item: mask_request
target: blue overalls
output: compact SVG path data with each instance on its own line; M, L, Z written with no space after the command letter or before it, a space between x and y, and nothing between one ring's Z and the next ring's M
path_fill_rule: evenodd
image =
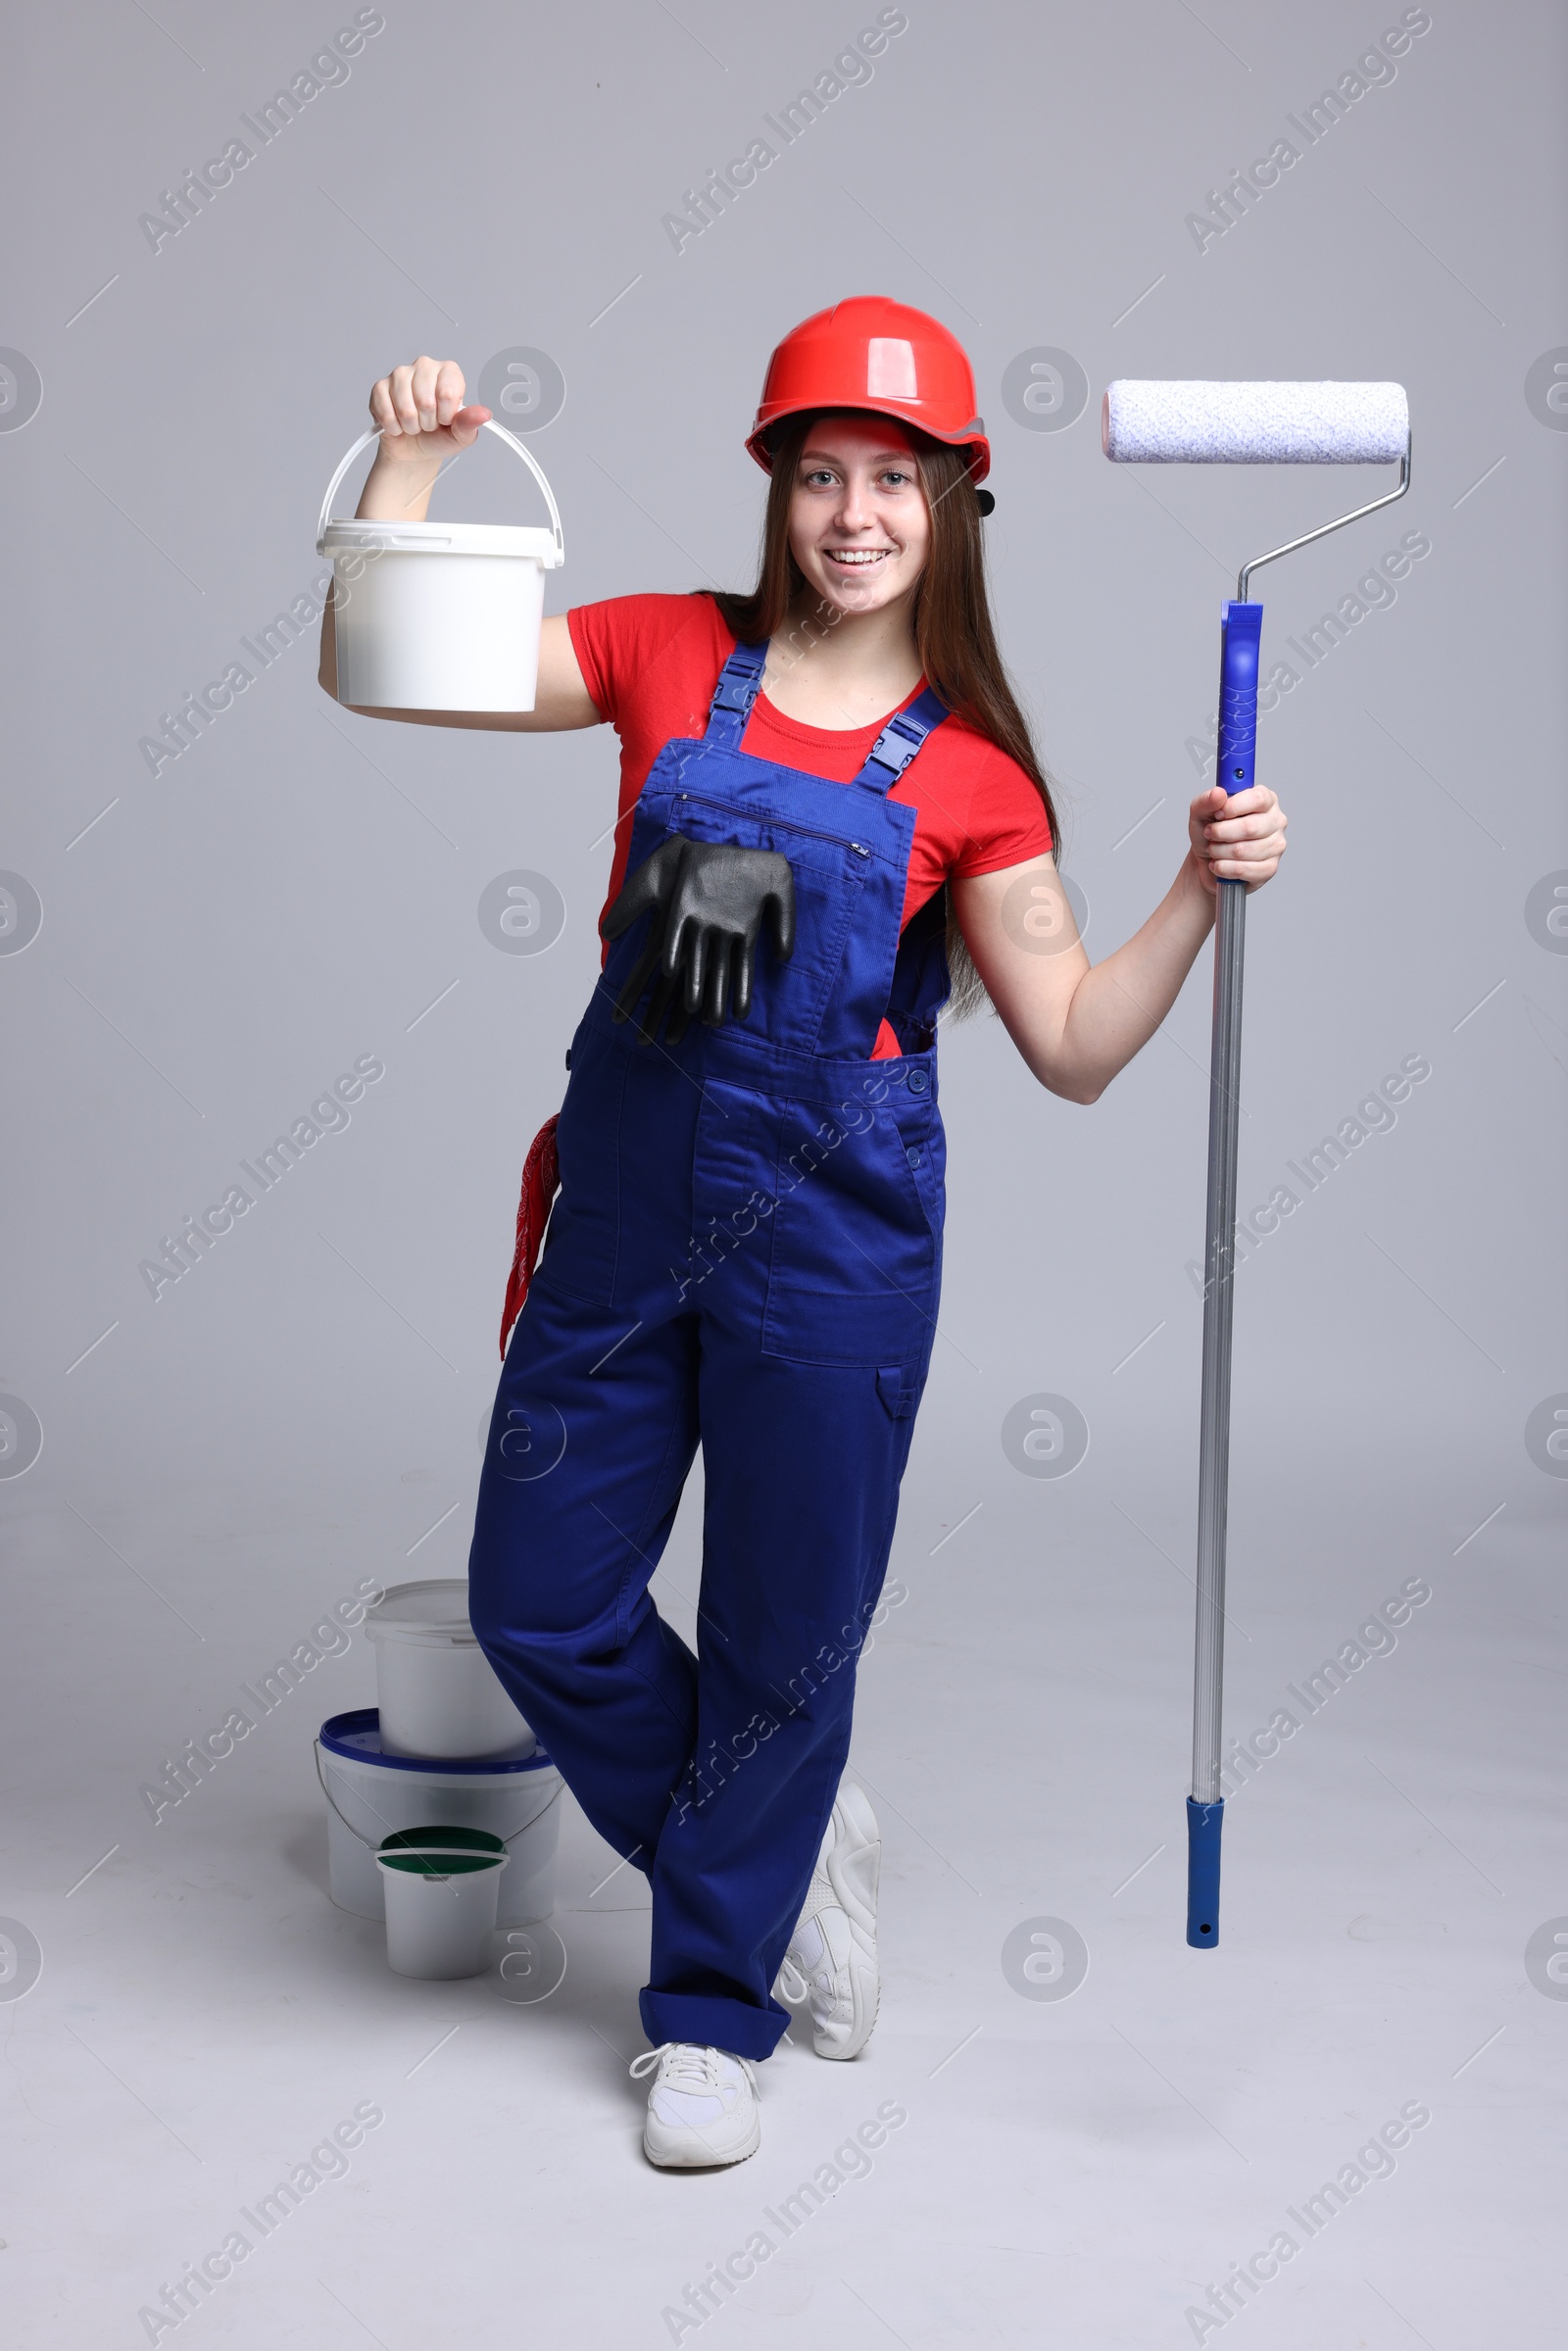
M769 2055L790 2019L770 1990L805 1895L848 1752L857 1662L886 1571L902 1477L934 1335L939 1290L945 1151L936 1095L935 1018L949 991L941 893L899 934L916 811L885 796L947 709L929 690L892 719L851 786L769 762L740 749L767 648L739 645L720 673L704 737L665 744L639 798L627 865L633 872L667 834L781 852L794 869L798 942L787 965L761 944L751 1019L645 1046L610 1013L645 936L641 922L617 943L574 1038L558 1137L562 1180L541 1263L510 1342L487 1443L469 1568L471 1622L492 1663L601 1835L653 1882L652 1962L640 2011L650 2040L709 2043L756 2060ZM704 1558L695 1658L647 1594L699 1442L705 1466ZM900 1037L902 1059L869 1060L884 1014Z

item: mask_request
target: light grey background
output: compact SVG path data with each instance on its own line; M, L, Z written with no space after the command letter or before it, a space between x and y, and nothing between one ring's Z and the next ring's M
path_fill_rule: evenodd
M1560 11L1438 2L1395 78L1372 90L1253 209L1200 253L1187 221L1401 11L1134 0L1114 12L913 0L871 79L848 91L732 207L677 254L662 222L877 12L805 1L384 11L385 28L211 205L155 254L137 221L352 17L288 5L32 12L14 28L1 169L13 225L1 340L37 369L42 402L0 447L12 687L3 864L43 906L0 976L9 1048L2 1388L44 1431L37 1462L5 1490L13 1830L1 1907L37 1936L44 1976L9 2014L8 2135L51 2193L11 2256L24 2332L141 2341L136 2313L358 2098L389 2115L319 2200L187 2324L217 2341L472 2340L522 2319L556 2338L629 2345L884 2096L911 2115L860 2180L744 2293L759 2340L806 2326L871 2342L1034 2341L1052 2315L1083 2345L1190 2341L1206 2285L1412 2098L1436 2127L1248 2312L1256 2339L1403 2344L1537 2331L1558 2184L1531 2100L1552 2077L1565 2015L1532 1985L1526 1938L1567 1902L1557 1735L1562 1486L1526 1449L1525 1425L1568 1378L1562 1340L1566 962L1526 926L1525 899L1564 866L1561 552L1567 438L1526 403L1530 368L1567 340ZM398 360L544 350L567 386L532 444L560 499L568 559L548 609L632 591L748 583L762 477L743 449L767 351L794 320L847 292L881 291L938 313L965 340L995 449L988 530L1005 650L1066 817L1064 859L1102 955L1142 920L1174 872L1212 709L1218 617L1244 559L1386 486L1332 470L1111 469L1098 441L1099 393L1115 375L1397 378L1409 387L1416 454L1407 499L1258 578L1273 659L1406 533L1431 553L1262 722L1258 762L1294 819L1280 881L1250 907L1242 1197L1258 1201L1406 1055L1431 1075L1254 1255L1238 1296L1229 1717L1242 1730L1408 1577L1434 1590L1397 1654L1375 1661L1233 1809L1221 1951L1195 1961L1180 1942L1207 1056L1207 956L1160 1034L1092 1113L1035 1089L999 1025L982 1020L944 1046L951 1212L941 1330L892 1572L906 1592L861 1684L857 1766L884 1799L889 1986L879 2037L858 2069L788 2058L766 2075L768 2138L759 2164L673 2195L635 2156L637 1894L578 1820L557 1918L576 1971L546 2010L514 2012L481 1985L409 1986L388 1978L371 1935L327 1909L309 1736L322 1715L372 1695L365 1644L321 1667L292 1725L270 1724L155 1830L137 1788L362 1577L463 1573L523 1150L562 1091L610 860L616 746L607 730L539 741L374 724L318 693L313 629L155 779L137 746L319 574L320 489L363 421L368 384ZM386 1063L343 1130L154 1302L137 1269L360 1054ZM1019 1477L1002 1449L1006 1414L1032 1394L1065 1396L1091 1432L1066 1482ZM497 952L478 918L486 887L517 869L545 875L566 909L560 939L538 955ZM1091 1952L1071 2004L1015 1998L1004 1940L1024 1921L1061 1917ZM1003 406L1018 354L1070 353L1090 401L1070 426L1034 431ZM437 512L532 519L530 489L503 451L465 460ZM684 1629L698 1562L685 1512L658 1589Z

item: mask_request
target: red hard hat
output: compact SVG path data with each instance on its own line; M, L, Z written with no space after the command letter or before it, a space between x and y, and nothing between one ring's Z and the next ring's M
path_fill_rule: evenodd
M963 450L977 485L990 469L990 447L978 413L972 369L961 344L939 320L920 311L878 296L846 299L798 324L773 350L748 450L770 472L769 428L782 419L809 411L859 410L894 416L935 440Z

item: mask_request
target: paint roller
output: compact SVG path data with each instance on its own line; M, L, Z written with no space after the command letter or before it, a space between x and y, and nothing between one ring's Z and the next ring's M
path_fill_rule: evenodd
M1216 780L1233 796L1253 784L1262 606L1248 599L1250 572L1394 502L1409 489L1411 445L1406 393L1397 383L1167 381L1122 379L1107 386L1101 432L1105 456L1114 462L1143 464L1400 465L1396 488L1244 564L1222 620ZM1188 1944L1210 1949L1217 1943L1222 1818L1221 1750L1233 1308L1246 884L1222 878L1217 886L1203 1300L1192 1785L1188 1802Z

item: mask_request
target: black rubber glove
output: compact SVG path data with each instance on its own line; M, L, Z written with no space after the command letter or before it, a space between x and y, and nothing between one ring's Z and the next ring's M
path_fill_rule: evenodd
M780 962L789 960L795 944L795 902L792 869L782 854L701 842L673 833L639 866L601 920L601 933L607 940L617 940L641 915L652 910L648 936L638 961L617 998L612 1018L621 1023L632 1016L656 966L659 974L647 1014L638 1023L640 1041L652 1043L667 1008L669 1012L668 1042L677 1043L694 1013L713 1027L725 1021L732 988L734 1017L745 1021L751 1009L756 943L767 917Z

